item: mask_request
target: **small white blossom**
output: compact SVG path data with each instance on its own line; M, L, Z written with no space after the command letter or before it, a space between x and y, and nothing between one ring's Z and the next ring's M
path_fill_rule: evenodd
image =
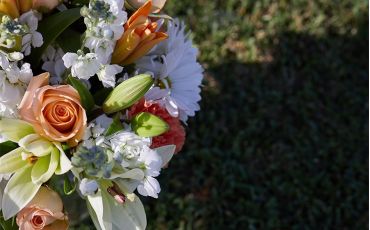
M138 186L137 189L140 194L144 196L150 196L156 198L158 198L158 194L161 190L158 181L153 177L157 177L160 173L160 172L162 165L162 160L161 158L156 151L152 150L150 151L143 151L138 160L138 161L144 164L145 166L145 171L144 169L145 176Z
M19 68L16 62L11 62L7 59L5 55L0 54L0 116L9 117L17 117L18 113L18 109L17 108L21 101L23 97L30 79L33 77L33 74L29 64L25 63Z
M62 49L59 47L48 46L46 50L46 51L42 57L42 59L44 62L42 66L42 69L50 73L50 78L49 82L54 85L59 84L62 82L62 76L66 68L65 68L63 60L64 53Z
M82 54L79 55L75 53L71 53L67 52L63 57L64 64L67 68L71 68L71 73L73 77L78 77L76 78L83 79L88 80L88 79L96 74L99 70L101 65L97 58L97 55L94 53L87 53L86 55Z
M121 37L124 31L123 25L127 20L127 13L123 10L124 0L93 0L89 2L89 7L83 7L82 12L87 29L85 35L84 46L89 48L90 52L96 53L98 58L102 64L106 64L110 62L110 59L113 52L116 41Z
M27 57L31 52L31 44L32 46L33 47L38 47L42 46L43 42L43 38L41 34L42 33L37 32L38 22L41 16L37 11L35 11L31 10L21 15L19 19L20 22L27 25L29 30L27 34L22 37L22 51Z
M114 135L110 140L111 145L114 152L113 158L124 168L131 169L137 169L142 170L143 175L142 180L135 182L137 183L128 182L130 185L135 184L139 193L144 196L150 196L158 199L158 194L160 191L160 186L158 182L154 177L157 177L160 173L162 165L162 159L158 153L150 148L151 142L149 138L140 137L131 132L123 131Z
M108 128L111 123L112 123L113 119L106 116L107 115L102 115L97 118L93 122L89 123L85 131L83 138L82 146L86 147L88 149L92 148L94 146L98 146L107 147L106 143L107 141L105 136L104 135L105 132Z
M115 75L121 72L122 72L123 68L117 65L103 65L97 74L99 79L103 84L104 87L110 87L114 88L116 80Z

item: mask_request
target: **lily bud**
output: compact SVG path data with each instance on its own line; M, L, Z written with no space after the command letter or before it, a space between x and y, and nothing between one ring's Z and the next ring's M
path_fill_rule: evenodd
M127 65L135 62L135 61L143 56L152 49L155 45L164 40L169 36L162 32L156 32L157 26L158 26L156 22L152 22L148 17L151 11L152 7L152 2L153 1L149 0L132 15L129 19L125 25L125 31L122 37L118 40L114 51L112 57L112 63L117 64L123 65Z
M131 122L131 127L134 132L138 135L142 137L153 137L158 136L164 133L169 130L169 125L162 119L159 117L147 112L142 112L134 116Z
M17 1L15 0L0 0L0 13L7 15L13 18L17 18L19 17L19 13L17 5Z
M128 108L136 102L142 97L143 97L153 84L154 80L150 75L146 74L142 74L131 78L123 82L116 87L110 94L107 98L103 105L103 111L108 114L109 114Z
M133 10L136 10L146 3L149 0L126 0L125 3L126 8ZM156 13L158 13L164 6L166 2L166 0L152 0L152 7L151 12Z
M46 13L49 12L58 6L62 1L60 0L33 0L33 3L32 8L39 11L40 12ZM24 0L20 0L22 1Z

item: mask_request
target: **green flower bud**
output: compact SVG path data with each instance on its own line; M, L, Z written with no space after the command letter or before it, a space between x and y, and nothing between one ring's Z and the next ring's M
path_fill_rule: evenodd
M134 132L138 135L142 137L151 137L158 136L162 134L167 131L168 131L169 127L167 123L159 117L147 112L143 112L138 114L132 119L131 123L131 127Z
M143 97L153 84L154 80L150 75L146 74L142 74L131 78L123 82L116 87L110 94L105 101L103 105L103 111L108 114L109 114L128 108L136 102L142 97Z

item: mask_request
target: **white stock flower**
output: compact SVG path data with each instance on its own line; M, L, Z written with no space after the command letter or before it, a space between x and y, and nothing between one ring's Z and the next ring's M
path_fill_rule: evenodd
M87 80L98 72L100 68L100 63L97 58L97 55L94 53L81 54L79 55L75 53L71 53L67 52L63 57L64 64L67 68L71 68L71 73L73 77L78 77L76 78Z
M145 56L136 62L136 66L140 71L153 73L156 79L158 84L163 89L167 90L161 93L166 96L159 100L165 100L166 107L173 116L177 114L181 120L186 121L189 116L194 116L196 111L200 109L198 102L201 100L200 93L200 87L203 76L203 69L196 59L198 51L192 44L192 42L189 38L189 34L185 34L185 26L177 20L173 22L169 22L167 30L168 39L160 43L146 56ZM149 100L158 100L158 98L151 98L150 95L158 95L158 89L152 88L157 92L151 92L145 97Z
M88 7L83 8L82 13L84 17L84 21L87 27L85 35L84 46L89 48L90 52L96 53L98 58L102 64L106 64L110 62L110 59L114 49L115 43L122 35L124 31L124 24L127 20L127 13L123 10L124 0L91 0Z
M114 157L117 162L123 167L129 167L134 168L137 166L137 162L142 152L146 151L150 151L149 147L151 143L150 138L145 138L138 136L131 132L123 131L117 133L110 138L110 142L112 149L114 152Z
M9 117L18 117L18 110L17 108L21 101L23 97L30 79L33 77L33 74L29 64L25 63L19 68L16 62L9 62L5 55L0 54L0 116Z
M160 173L162 165L162 159L158 153L150 148L151 142L149 138L142 138L131 132L123 131L114 135L110 140L111 145L114 152L113 158L114 158L116 162L120 164L122 168L141 170L143 175L142 180L136 181L136 183L129 182L127 183L133 184L137 187L137 191L144 196L150 196L158 199L158 194L160 191L160 186L158 182L154 177L157 177Z
M42 33L37 32L38 22L41 16L40 15L37 11L36 11L31 10L21 15L19 19L20 22L27 25L29 30L29 33L28 33L22 37L22 51L27 57L31 52L31 44L32 46L33 47L38 47L42 46L43 42L43 38L41 34Z
M122 72L123 68L121 66L115 65L103 65L97 74L99 79L103 84L104 87L110 87L114 88L116 80L115 75L121 72Z
M145 171L144 169L145 177L140 183L137 188L137 190L141 195L146 196L150 196L156 198L158 198L158 194L161 190L158 181L153 177L157 177L160 173L160 172L162 165L162 160L161 158L156 151L152 150L150 151L146 151L142 152L138 160L140 162L144 164L145 166Z
M105 145L106 139L104 135L105 132L113 121L113 119L108 117L104 114L97 118L92 122L89 123L85 131L83 138L82 146L86 147L88 149L92 148L94 146L98 146L107 147L106 143Z
M65 68L63 60L64 53L62 49L60 47L56 47L49 45L51 46L48 46L45 53L43 54L42 59L44 62L42 66L42 69L50 73L50 83L54 85L59 84L62 82L62 76L66 68Z

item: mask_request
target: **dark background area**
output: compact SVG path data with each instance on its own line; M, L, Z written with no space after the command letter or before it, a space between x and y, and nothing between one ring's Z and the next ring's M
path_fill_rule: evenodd
M368 229L368 62L368 1L328 1L301 1L203 0L168 0L165 10L167 14L184 19L193 33L194 42L200 50L200 61L205 69L205 78L200 112L188 122L186 148L172 159L168 169L163 170L159 179L162 189L159 199L144 199L148 220L148 229Z

